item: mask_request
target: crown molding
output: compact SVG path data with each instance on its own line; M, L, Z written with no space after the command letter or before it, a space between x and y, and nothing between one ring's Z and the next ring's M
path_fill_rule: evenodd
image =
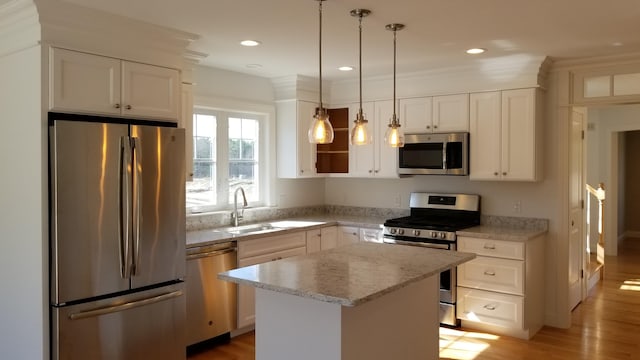
M640 62L640 52L632 52L623 54L583 58L563 59L555 59L550 71L577 70L582 70L602 68L613 66L635 64Z
M287 75L289 76L276 77L270 79L275 92L275 98L277 101L295 99L299 100L316 101L318 100L319 88L318 80L317 78L300 75ZM329 81L323 80L323 98L327 97L332 83Z
M0 5L0 56L7 55L28 48L38 45L41 39L41 29L39 19L38 11L32 0L3 0Z
M195 53L187 50L188 46L200 37L198 35L170 28L147 23L58 0L33 0L37 7L42 28L42 39L45 44L89 52L101 55L176 68L182 68L184 61L183 57L192 58Z

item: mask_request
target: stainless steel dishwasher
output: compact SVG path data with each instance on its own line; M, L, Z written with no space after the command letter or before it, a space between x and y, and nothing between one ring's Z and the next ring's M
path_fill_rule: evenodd
M192 345L232 331L237 328L237 289L236 284L217 279L217 274L237 267L237 247L234 241L187 249L186 307L187 327L187 345Z

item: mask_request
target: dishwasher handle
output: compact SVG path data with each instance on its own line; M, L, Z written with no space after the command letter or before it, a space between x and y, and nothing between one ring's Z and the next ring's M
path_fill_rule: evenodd
M210 257L222 255L229 253L236 252L238 248L234 247L230 247L232 248L228 248L224 249L198 253L195 253L187 255L187 260L199 259L200 258Z

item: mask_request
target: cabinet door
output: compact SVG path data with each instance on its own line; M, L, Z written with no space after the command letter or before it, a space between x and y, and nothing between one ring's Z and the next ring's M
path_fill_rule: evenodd
M469 94L457 94L455 95L437 96L433 98L433 132L465 132L469 131Z
M138 63L122 61L122 114L126 116L144 117L155 119L163 119L177 121L179 118L179 113L181 97L179 74L178 70L161 67Z
M321 251L321 233L320 229L314 229L316 230L312 230L306 231L306 246L307 254L309 254Z
M185 129L185 153L186 181L193 181L193 105L193 85L189 84L182 84L182 108L179 126L180 127Z
M338 230L338 246L347 245L353 243L357 243L359 240L359 227L354 227L340 226Z
M432 132L432 97L425 97L421 98L401 99L399 101L399 115L403 129L404 129L405 133L417 133Z
M254 287L243 285L238 285L238 328L240 328L255 324L255 291ZM275 261L289 257L297 256L306 254L306 249L304 246L296 248L280 251L242 259L238 259L238 266L243 267L262 263L270 261Z
M296 112L298 128L298 142L297 149L299 173L300 177L310 177L317 176L316 167L317 148L315 144L310 144L308 138L308 131L317 107L316 103L304 101L297 101L297 112Z
M375 159L374 176L379 177L394 178L398 178L397 170L398 156L398 149L386 145L384 141L384 136L393 113L393 101L375 101L375 107L377 127L377 133L374 140L375 142Z
M360 228L359 235L359 239L360 241L382 243L383 237L383 231L379 229L365 228Z
M503 178L510 180L536 180L535 167L536 163L535 152L535 139L536 135L535 122L535 88L502 91L502 149L501 164L502 174Z
M68 111L82 113L113 115L120 115L120 103L121 77L120 60L112 58L61 49L52 48L50 96L49 109L53 111Z
M498 180L500 177L501 135L501 92L486 92L470 94L470 180Z
M338 239L338 226L332 226L330 227L326 227L321 229L321 250L325 250L337 247Z
M370 102L366 103L363 103L363 111L365 118L369 121L368 125L373 138L372 144L362 145L349 145L349 176L354 177L368 177L373 176L374 166L374 149L381 140L377 135L376 128L377 120L375 117L374 102ZM353 104L349 106L349 115L350 119L355 117L359 109L359 104Z

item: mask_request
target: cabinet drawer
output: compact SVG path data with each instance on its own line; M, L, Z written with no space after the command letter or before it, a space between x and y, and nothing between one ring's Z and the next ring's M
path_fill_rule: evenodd
M474 238L461 236L457 238L458 244L458 251L475 253L479 255L504 258L513 259L524 260L525 252L525 243L499 240Z
M502 294L487 291L463 288L459 286L457 300L457 316L459 319L477 322L481 322L493 325L517 329L522 329L523 325L523 297L519 296Z
M306 236L305 232L297 232L288 234L275 236L271 236L250 240L242 240L238 242L238 256L240 259L262 255L299 247L306 248Z
M239 260L238 263L239 267L241 267L264 263L278 260L290 257L302 255L306 255L306 247L299 247L297 248L284 250L276 252L245 258Z
M468 262L458 266L458 285L472 288L496 291L519 295L524 295L524 261L498 258L484 257L480 256Z

